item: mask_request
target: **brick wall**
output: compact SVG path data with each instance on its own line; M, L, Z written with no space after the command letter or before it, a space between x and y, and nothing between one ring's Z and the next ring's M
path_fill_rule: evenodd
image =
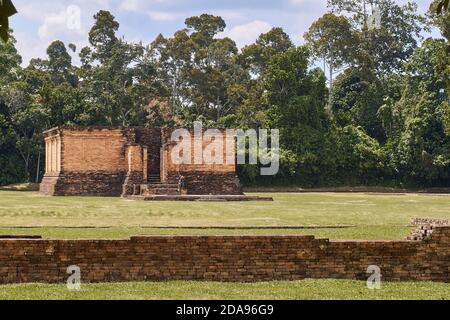
M228 160L227 164L217 163L176 164L172 160L172 150L178 144L171 142L172 129L129 128L125 129L115 128L91 127L81 128L54 129L46 132L46 174L41 184L40 189L43 194L64 196L71 195L115 196L139 194L139 186L148 182L148 177L160 174L164 183L178 184L181 175L185 176L190 194L203 195L243 195L236 173L234 136L230 135L206 134L203 139L195 139L193 135L187 143L192 146L199 145L209 152L213 159L218 155L224 160ZM196 154L191 153L193 162Z
M437 219L421 218L412 219L411 223L413 226L417 226L417 229L410 235L405 240L417 241L426 240L430 238L437 227L450 226L450 221L448 220Z
M87 128L81 129L62 130L62 171L67 172L89 172L93 171L104 172L122 172L127 170L127 166L124 149L126 141L122 129L106 129Z
M196 137L192 129L190 132L190 141L183 142L182 145L186 146L190 146L190 164L177 164L172 158L173 154L182 158L179 145L172 143L166 144L164 154L166 159L164 171L164 176L167 182L172 183L178 183L180 176L184 176L187 186L188 194L193 195L243 195L243 190L236 172L236 148L235 135L224 131L203 131L203 136ZM196 162L196 145L198 150L203 150L205 158L209 161L203 159L203 163L199 164L201 160ZM171 141L172 130L166 129L164 132L164 141Z
M103 171L91 171L89 172L69 172L61 173L58 178L45 177L41 183L40 190L42 194L53 195L60 195L93 196L109 196L113 197L120 196L123 191L123 184L126 178L126 173L118 171L107 172Z
M318 279L323 278L367 280L366 271L369 265L378 265L381 269L383 281L433 281L450 282L450 227L436 228L431 238L425 241L400 241L378 242L356 241L329 241L306 236L162 236L134 237L129 240L75 240L71 241L53 240L0 240L0 283L46 282L51 283L65 282L67 278L66 270L69 265L78 265L81 269L82 282L156 281L177 280L246 281L295 280L310 278Z
M240 181L235 172L210 172L186 171L182 171L169 176L168 181L175 183L179 180L180 175L184 177L186 182L188 193L190 195L244 195Z
M60 167L58 171L46 169L46 174L40 186L41 193L49 195L74 195L121 196L127 172L127 162L125 150L126 138L121 129L99 128L93 127L89 128L55 129L45 133L47 139L55 139L55 135L60 141Z

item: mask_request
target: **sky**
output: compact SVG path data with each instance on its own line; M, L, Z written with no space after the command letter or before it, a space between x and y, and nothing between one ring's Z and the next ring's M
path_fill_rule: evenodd
M53 40L62 40L67 44L72 43L76 45L79 50L87 44L87 35L93 23L93 15L100 10L110 10L120 24L119 34L129 41L137 42L141 41L145 44L152 42L160 32L165 36L171 36L174 32L183 28L185 18L206 13L223 16L228 26L222 35L233 39L240 48L255 41L260 34L268 31L273 27L282 27L291 37L296 44L301 44L303 40L302 36L308 29L311 24L326 12L326 0L13 0L19 13L11 18L10 25L18 42L17 47L26 65L31 58L46 57L46 49ZM431 0L416 0L420 12L426 12ZM407 0L395 0L401 4ZM78 60L74 54L74 63Z

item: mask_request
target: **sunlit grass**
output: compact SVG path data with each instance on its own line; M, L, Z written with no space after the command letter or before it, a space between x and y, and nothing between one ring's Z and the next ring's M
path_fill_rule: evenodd
M329 225L333 226L348 225L361 227L372 226L408 226L412 217L450 218L450 196L422 195L407 195L401 196L389 195L345 194L262 194L274 197L275 202L240 202L236 203L210 202L156 202L130 201L118 198L74 197L46 197L33 192L6 192L0 192L0 227L28 226L91 227L108 227L191 226L292 226Z
M337 239L377 239L381 240L402 239L410 232L409 224L412 218L421 217L450 219L450 196L442 195L381 195L328 193L312 194L261 194L274 197L275 202L241 202L237 203L209 202L156 202L130 201L119 198L73 197L46 197L34 192L20 192L2 191L0 195L0 234L41 235L47 238L67 239L90 238L127 238L132 235L151 234L305 234ZM288 228L300 226L348 226L352 228L334 229L304 229ZM255 229L222 230L216 227L242 227ZM181 227L212 227L212 229L185 229ZM257 227L282 227L282 229L257 229ZM172 229L158 229L154 227L172 227Z
M225 300L276 300L280 299L295 300L353 300L357 299L372 300L397 300L404 299L425 300L430 299L437 300L450 299L450 284L422 282L393 283L383 282L381 290L369 290L365 282L336 280L306 280L291 282L234 283L196 282L165 282L98 284L82 284L81 291L69 291L65 285L53 285L35 284L13 285L0 286L0 299L20 299L93 300L129 299L136 300L193 300L200 299Z
M41 236L47 239L127 239L132 236L141 235L313 235L319 238L339 239L374 240L397 240L402 239L411 233L412 228L408 227L389 227L377 226L375 227L360 227L329 229L234 229L190 229L182 228L178 229L134 228L42 228L0 228L0 235L34 235Z
M38 235L53 239L125 239L135 235L159 235L163 234L186 235L240 235L244 234L255 235L291 234L314 235L319 238L342 239L389 240L402 239L411 232L410 219L418 217L450 219L450 196L426 195L412 195L324 194L260 194L274 197L274 202L209 203L199 202L151 202L129 201L119 198L73 197L44 197L35 192L1 191L0 196L0 235ZM450 285L441 283L383 283L382 290L370 291L364 282L329 280L306 280L293 282L272 282L245 284L239 283L184 282L93 284L83 284L81 292L70 291L63 285L28 284L0 286L0 299L212 299L252 299L256 300L271 299L450 299ZM298 228L315 226L320 228ZM237 227L229 230L223 227ZM347 228L328 228L334 226Z

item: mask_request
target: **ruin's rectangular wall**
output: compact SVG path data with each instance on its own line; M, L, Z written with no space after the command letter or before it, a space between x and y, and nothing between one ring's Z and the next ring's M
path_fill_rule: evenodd
M63 155L62 168L64 172L103 172L112 173L123 172L127 170L124 148L125 146L125 139L122 130L116 129L86 129L84 130L62 130L62 136L63 144L62 149Z
M191 129L189 142L183 141L183 145L190 146L190 150L189 154L184 154L178 144L168 144L164 151L164 175L167 181L176 183L179 176L183 176L187 182L189 194L196 195L239 195L243 193L236 172L236 139L235 134L224 130L213 132L203 131L203 135L195 135ZM170 137L170 131L166 133L166 138Z
M329 278L334 279L368 280L367 268L372 265L380 267L382 281L431 281L450 282L450 227L441 227L435 229L431 239L426 241L336 241L322 240L306 236L162 236L134 237L128 240L0 240L0 283L48 282L50 283L67 282L67 268L72 265L81 267L81 282L159 281L183 280L194 281L257 281L319 279Z
M141 184L147 184L149 176L161 175L161 181L167 184L178 184L181 175L187 181L189 193L197 195L219 194L230 195L242 194L240 183L236 176L235 153L235 135L226 135L224 131L217 131L215 137L215 145L219 141L218 148L210 148L213 141L212 135L205 134L199 139L195 139L195 135L189 140L191 161L182 164L176 163L172 157L177 143L170 140L171 129L123 128L82 127L78 128L54 129L46 132L46 174L41 185L41 192L50 195L79 195L110 196L131 195L137 193ZM212 155L212 162L203 156L208 154ZM196 155L195 150L200 151L200 161Z
M126 139L121 129L84 128L75 128L73 129L55 129L46 133L46 174L41 184L40 189L43 194L56 195L85 195L108 196L121 196L122 188L127 172L127 164L125 150ZM57 152L52 151L56 148Z

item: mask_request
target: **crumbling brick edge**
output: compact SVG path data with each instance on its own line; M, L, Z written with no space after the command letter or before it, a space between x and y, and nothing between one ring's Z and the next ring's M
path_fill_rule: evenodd
M419 241L428 240L432 235L435 229L438 227L450 226L450 221L448 220L437 219L423 218L416 218L411 221L412 225L418 227L411 235L406 238L406 240L413 241Z
M370 275L366 273L369 266L375 265L381 268L382 281L423 281L450 282L450 227L436 227L429 239L421 241L333 241L306 236L142 236L133 237L127 240L74 240L12 239L0 240L0 284L25 283L64 283L68 280L67 267L75 265L81 269L81 281L85 283L146 281L170 281L174 280L236 282L251 282L281 280L290 281L308 279L345 279L366 281Z

